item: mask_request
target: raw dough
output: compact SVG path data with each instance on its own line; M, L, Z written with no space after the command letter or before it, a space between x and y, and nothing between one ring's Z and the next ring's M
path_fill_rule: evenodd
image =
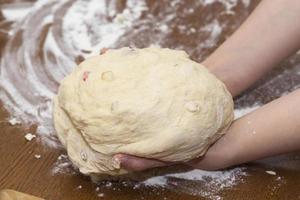
M123 153L166 161L187 161L200 156L204 154L210 145L220 137L233 120L233 104L232 97L221 82L204 67L188 58L187 54L183 51L155 48L136 49L132 48L123 48L115 50L108 50L105 54L89 58L83 62L69 75L62 81L58 94L54 100L54 122L58 137L67 150L69 157L73 163L83 174L94 175L101 174L118 175L128 173L124 169L120 169L120 163L113 159L114 154Z

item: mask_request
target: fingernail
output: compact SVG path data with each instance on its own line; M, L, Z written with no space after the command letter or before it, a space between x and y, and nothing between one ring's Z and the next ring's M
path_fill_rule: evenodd
M112 159L112 163L113 167L119 169L120 168L122 159L120 158L123 156L119 155L114 155Z
M118 160L121 161L123 156L121 154L117 154L113 156L113 158Z

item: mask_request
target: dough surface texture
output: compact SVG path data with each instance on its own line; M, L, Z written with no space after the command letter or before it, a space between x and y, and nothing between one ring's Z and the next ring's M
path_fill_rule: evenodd
M122 153L167 161L187 161L203 155L211 144L215 142L226 130L233 120L233 103L232 98L222 82L213 75L204 67L190 59L184 51L156 48L150 48L141 49L125 48L108 50L105 54L88 58L77 67L67 76L62 81L57 95L54 99L54 124L58 137L66 149L70 160L77 166L81 173L89 175L119 175L129 173L120 167L120 163L112 158L114 154Z

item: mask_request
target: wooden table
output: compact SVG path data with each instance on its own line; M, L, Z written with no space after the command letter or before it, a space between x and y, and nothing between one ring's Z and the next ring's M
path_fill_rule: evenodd
M97 185L91 182L88 178L81 175L72 169L65 173L53 173L53 168L57 162L58 156L65 153L62 149L56 149L48 147L40 142L38 137L29 142L24 137L26 133L30 132L34 133L36 128L34 125L29 128L19 125L12 126L8 121L9 114L1 104L0 118L0 190L6 188L14 189L23 192L42 197L48 200L79 200L106 199L113 200L118 199L122 200L143 199L176 199L180 200L205 199L209 198L198 195L191 195L175 190L150 187L144 187L136 188L131 185L126 185L116 182L111 186L103 184ZM269 159L255 163L249 164L245 166L245 171L247 175L243 177L243 181L238 181L237 185L223 190L218 195L225 199L231 200L238 199L285 199L289 200L296 199L300 199L300 152ZM283 69L278 69L271 73L269 77L260 82L253 90L236 99L236 106L241 107L245 105L250 101L254 99L259 100L260 103L265 103L279 96L269 92L268 80L273 80L274 74L282 73ZM288 88L282 88L282 82L288 82L291 80L300 82L300 78L292 72L284 74L283 78L274 80L280 90L281 87L284 92ZM202 56L206 55L210 52L233 30L229 29L227 32L214 47L208 48ZM184 37L176 36L174 40L189 45L195 45L184 41ZM0 31L0 46L4 46L6 38L1 36ZM209 11L213 13L218 12L219 8L217 4ZM252 10L258 1L253 1L248 10ZM276 172L275 176L266 173L266 170L271 170ZM241 21L247 14L240 12ZM12 0L0 1L0 4L12 2ZM38 160L34 155L42 155ZM283 65L291 66L292 64L288 62ZM194 57L197 61L197 56L193 54ZM258 95L263 93L268 95Z

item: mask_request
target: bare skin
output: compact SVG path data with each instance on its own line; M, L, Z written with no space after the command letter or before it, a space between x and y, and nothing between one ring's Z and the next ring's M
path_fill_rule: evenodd
M299 0L263 0L238 30L201 64L205 66L221 80L223 81L233 96L235 96L246 89L286 58L296 52L300 47L300 4ZM289 152L300 150L300 90L296 90L290 94L273 101L233 122L227 133L213 145L210 147L205 156L191 161L185 164L201 169L210 170L215 170L275 155L283 154ZM114 157L120 161L122 167L130 171L139 171L155 167L159 167L174 164L152 159L140 158L135 156L119 154Z

